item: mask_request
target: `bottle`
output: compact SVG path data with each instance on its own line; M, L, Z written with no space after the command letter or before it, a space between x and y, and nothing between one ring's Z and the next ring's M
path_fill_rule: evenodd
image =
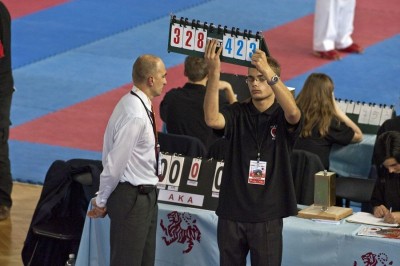
M75 254L69 254L69 259L66 261L65 266L74 266L75 264Z

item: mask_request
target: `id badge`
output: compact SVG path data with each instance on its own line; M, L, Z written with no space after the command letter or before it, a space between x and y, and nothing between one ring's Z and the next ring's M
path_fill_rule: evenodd
M266 172L267 162L265 161L260 161L252 160L251 159L250 164L248 179L248 183L251 184L261 185L265 185L266 177Z

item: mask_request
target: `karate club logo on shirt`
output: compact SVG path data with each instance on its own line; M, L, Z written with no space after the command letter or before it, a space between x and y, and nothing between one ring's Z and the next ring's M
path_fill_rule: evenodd
M167 246L168 246L175 242L182 244L187 244L186 248L183 251L183 253L189 253L192 249L194 245L194 241L198 241L200 244L201 237L201 233L196 224L196 220L192 219L192 215L189 213L180 213L176 211L172 211L167 216L169 223L166 227L162 218L160 221L160 225L163 231L164 235L162 238Z
M275 141L276 135L276 133L277 127L278 126L274 125L270 127L270 133L273 141L274 139Z

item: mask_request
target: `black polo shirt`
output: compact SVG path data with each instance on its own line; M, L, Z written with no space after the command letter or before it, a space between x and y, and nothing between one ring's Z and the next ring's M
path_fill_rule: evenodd
M301 130L302 121L294 126L287 123L282 109L276 102L264 112L259 112L251 101L247 103L235 103L222 111L226 121L225 134L228 141L223 174L220 188L219 203L216 213L219 217L241 222L263 222L274 219L281 218L297 214L296 198L290 164L290 156L293 145ZM256 185L248 183L250 160L257 160L258 146L260 147L260 161L267 161L265 185Z
M325 169L329 170L329 158L331 149L333 144L346 145L350 144L355 134L353 130L344 123L340 122L336 119L333 119L329 128L326 136L322 138L316 126L312 130L311 136L304 138L300 137L295 144L294 148L296 149L305 150L318 155Z
M192 136L200 139L207 148L215 141L219 138L214 134L213 130L206 125L204 117L203 104L206 91L206 87L198 84L187 83L181 88L175 88L167 92L160 104L160 113L161 119L165 122L168 133ZM221 110L225 106L229 104L226 100L226 97L220 92L220 103L219 103Z

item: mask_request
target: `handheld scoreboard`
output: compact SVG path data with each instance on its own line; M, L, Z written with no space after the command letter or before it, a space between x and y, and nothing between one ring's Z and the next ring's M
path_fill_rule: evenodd
M258 49L263 50L268 57L270 54L263 35L258 30L255 34L250 30L245 29L242 31L238 28L234 27L230 28L220 25L217 26L212 23L203 22L202 24L199 20L192 19L190 22L188 18L181 17L179 20L175 15L171 15L170 24L169 35L168 52L174 52L194 56L203 57L204 55L206 43L208 39L217 39L222 47L221 61L234 64L250 67L251 65L251 55Z

